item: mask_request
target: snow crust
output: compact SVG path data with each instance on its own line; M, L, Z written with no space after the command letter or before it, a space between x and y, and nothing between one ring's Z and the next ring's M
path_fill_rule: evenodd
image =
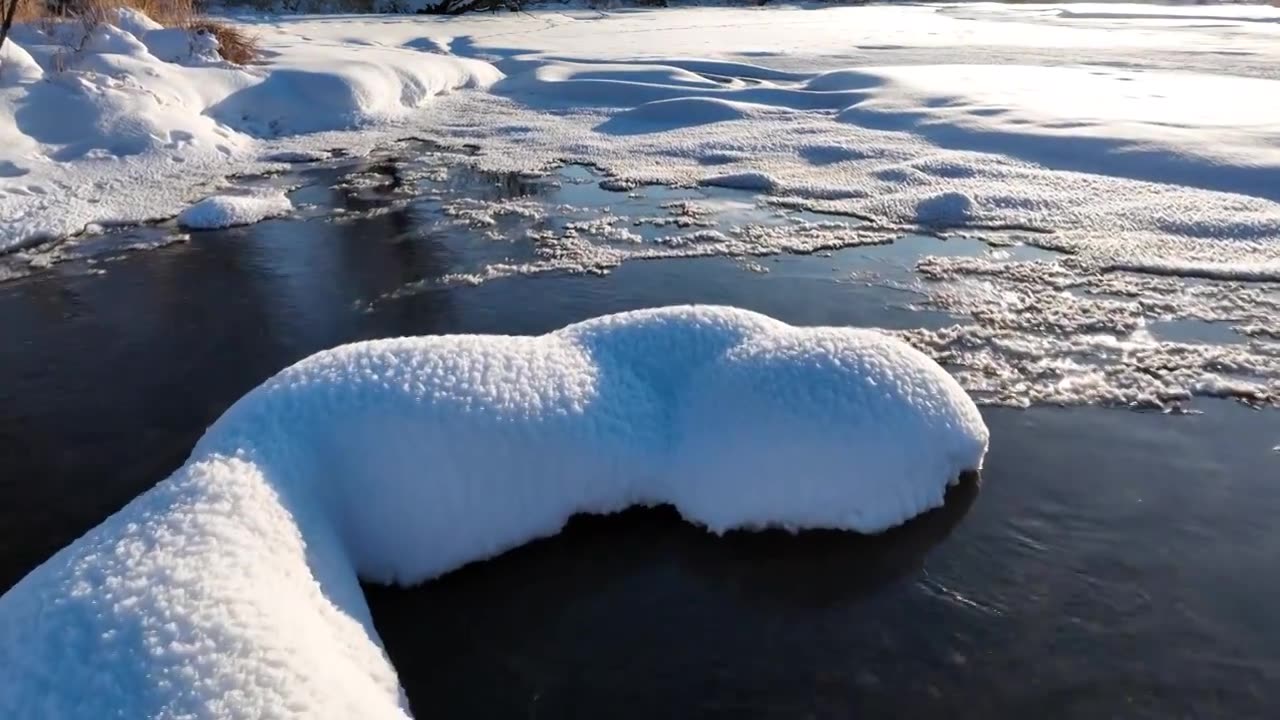
M836 282L872 286L887 305L918 312L919 329L891 331L949 368L979 403L1022 407L1037 403L1129 406L1173 412L1196 412L1200 397L1229 397L1253 406L1280 406L1280 285L1263 265L1183 264L1171 269L1103 261L1059 251L1057 234L1012 230L934 230L902 236L911 229L875 226L853 219L832 219L794 210L791 198L761 198L739 192L685 188L638 188L624 195L592 187L599 177L575 167L555 171L515 198L483 200L465 180L472 171L457 166L447 152L407 161L405 152L392 149L379 156L379 172L358 174L361 183L376 186L395 178L399 196L432 199L442 216L425 222L422 231L450 236L481 251L446 275L410 282L361 301L361 308L387 310L403 298L451 284L477 285L507 277L554 273L606 275L625 262L729 255L749 270L775 269L790 277L827 277ZM787 253L810 256L760 264L751 259Z
M217 195L206 198L196 203L178 215L177 221L180 226L190 229L213 229L252 224L268 218L277 217L290 213L293 208L291 201L282 193L253 195Z
M924 257L915 269L927 279L922 306L973 320L941 328L903 331L896 334L954 369L963 385L983 402L1022 407L1038 403L1115 405L1183 412L1194 397L1227 397L1258 406L1280 406L1280 327L1280 294L1272 287L1220 278L1215 282L1190 283L1176 275L1161 277L1074 257L1013 261L996 250L987 257Z
M796 328L754 313L722 307L676 307L599 317L540 337L448 336L381 340L342 346L305 359L246 395L209 429L181 469L31 573L0 599L0 717L105 717L404 718L408 708L371 622L357 579L414 583L558 530L573 513L609 513L634 504L673 503L684 517L715 532L770 525L880 531L942 503L944 490L962 471L981 468L989 437L980 415L960 386L926 356L883 334L846 328Z

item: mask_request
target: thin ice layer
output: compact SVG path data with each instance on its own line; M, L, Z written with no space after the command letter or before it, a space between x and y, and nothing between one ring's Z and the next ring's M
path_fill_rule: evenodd
M672 502L685 517L714 531L768 525L882 531L942 502L944 490L963 470L980 468L989 435L973 403L943 369L903 343L875 332L840 328L795 328L763 316L731 308L677 307L604 316L540 337L452 336L382 340L344 346L303 360L244 397L208 431L182 469L37 569L0 599L0 717L398 718L408 708L371 622L356 577L414 583L555 531L575 512L612 512L635 503Z

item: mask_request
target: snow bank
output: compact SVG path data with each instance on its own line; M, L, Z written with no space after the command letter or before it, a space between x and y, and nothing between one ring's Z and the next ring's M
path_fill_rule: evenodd
M162 28L137 11L121 10L114 24L87 29L78 21L18 25L0 52L0 239L0 253L47 238L74 235L92 222L134 222L173 216L190 202L191 193L228 175L252 171L258 158L272 153L256 140L327 131L341 131L399 121L438 95L460 88L484 87L502 76L492 65L481 61L423 53L408 48L382 48L290 38L277 41L259 64L243 68L221 61L215 36L182 28ZM283 148L303 153L345 144L340 141L319 147Z
M697 8L605 15L541 15L544 25L520 35L456 23L449 27L452 51L488 58L507 75L486 98L454 97L438 121L448 142L478 144L489 170L520 170L566 159L603 168L618 188L651 183L726 185L797 199L810 209L861 217L881 228L1032 229L1054 233L1055 247L1126 266L1176 267L1191 258L1244 268L1280 262L1280 83L1273 69L1280 59L1269 9L1175 11L1189 22L1161 19L1164 6L1115 6L1105 18L1067 17L1072 12L1104 12L1090 6L973 4L842 8ZM430 28L380 26L387 42L414 42ZM334 38L352 29L318 21L302 23L307 31Z
M530 170L568 159L606 168L620 187L658 181L686 185L750 179L750 187L892 226L952 223L978 227L1031 227L1059 231L1063 247L1120 262L1175 263L1188 257L1223 254L1222 262L1278 261L1280 222L1280 82L1273 10L1262 8L972 4L768 9L712 7L605 13L566 8L523 14L450 18L345 16L241 18L264 48L264 63L245 69L207 60L196 38L160 28L131 12L77 53L78 39L23 26L13 38L51 83L0 82L0 116L16 120L0 127L0 166L22 172L22 180L0 182L0 251L45 235L71 235L90 221L140 219L174 214L189 202L192 189L223 174L251 172L270 154L362 147L407 135L478 146L487 169ZM965 208L936 205L943 196L968 198ZM1263 240L1254 248L1221 240Z
M943 148L995 153L1042 166L1099 175L1195 187L1280 199L1268 184L1280 168L1280 85L1277 80L1186 72L1100 68L991 65L937 65L867 68L862 73L879 79L875 93L840 113L839 120L868 128L912 132Z
M294 209L291 201L282 193L245 196L219 195L206 198L188 208L178 215L177 221L180 226L190 229L213 229L252 224L266 219L289 214Z
M350 47L300 43L285 56L278 59L261 81L209 105L207 112L220 122L256 137L270 137L335 130L400 120L435 96L462 88L485 88L503 76L488 63L397 48L362 47L359 53L352 53Z
M838 328L798 328L732 308L684 307L641 311L597 318L541 337L451 336L383 340L344 346L307 358L245 396L210 428L182 469L32 572L0 599L0 717L217 717L404 718L407 706L369 617L356 577L414 583L555 531L575 512L614 512L629 505L672 502L686 518L716 531L771 525L880 531L942 502L944 490L962 471L981 467L988 433L973 403L942 369L908 346L875 332Z

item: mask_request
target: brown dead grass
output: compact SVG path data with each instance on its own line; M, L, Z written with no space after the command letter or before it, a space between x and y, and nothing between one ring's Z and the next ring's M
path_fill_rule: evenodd
M131 7L142 12L155 21L167 27L179 26L190 22L197 17L195 6L193 0L83 0L87 2L103 5L113 9L121 7Z
M196 0L72 0L62 3L57 0L18 0L15 22L27 22L48 19L79 19L89 27L114 21L115 9L128 7L138 10L165 27L184 27L195 33L209 33L219 41L219 53L226 61L237 64L248 64L260 58L260 48L256 37L235 26L201 17L196 13Z
M17 6L15 12L14 21L18 23L26 22L37 19L43 16L46 11L43 4L40 0L18 0ZM1 7L5 3L0 3Z
M257 60L261 53L257 36L249 34L239 27L208 19L195 19L186 23L186 27L192 32L210 34L218 40L220 55L229 62L242 65L251 63Z
M132 8L138 10L162 25L172 27L184 25L195 19L197 15L193 0L68 0L64 2L41 0L22 0L42 11L42 17L77 17L92 21L102 21L114 17L114 11L119 8Z

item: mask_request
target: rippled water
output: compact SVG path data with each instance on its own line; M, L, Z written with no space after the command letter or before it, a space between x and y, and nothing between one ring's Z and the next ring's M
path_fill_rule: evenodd
M886 535L870 538L834 533L709 536L662 509L576 520L566 532L414 589L366 588L376 623L420 717L1052 717L1272 717L1280 703L1280 621L1277 617L1280 489L1280 413L1207 400L1189 417L1096 408L984 409L993 443L983 479L954 490L946 507ZM544 177L489 176L440 159L414 165L435 191L404 177L404 164L375 157L360 164L337 162L245 183L291 186L300 217L185 238L169 225L109 233L54 252L62 261L45 270L6 260L23 277L0 286L0 588L7 588L35 565L178 466L201 431L240 395L281 367L317 350L360 338L447 332L536 333L605 312L681 302L730 302L795 323L914 328L952 324L959 319L919 307L908 276L919 255L982 255L998 251L978 241L915 236L823 254L736 259L709 257L626 262L605 276L549 271L469 285L464 276L496 261L537 260L528 245L502 240L539 222L556 227L626 206L628 214L672 215L668 202L698 202L720 220L793 224L794 216L728 190L655 188L620 194L601 190L588 170L573 167ZM553 218L501 217L489 228L447 218L444 206L458 198L536 198L569 206ZM1172 322L1150 331L1194 338L1214 326ZM1045 252L1017 245L997 250L1025 258ZM124 253L135 244L164 247ZM640 226L651 237L667 228Z

